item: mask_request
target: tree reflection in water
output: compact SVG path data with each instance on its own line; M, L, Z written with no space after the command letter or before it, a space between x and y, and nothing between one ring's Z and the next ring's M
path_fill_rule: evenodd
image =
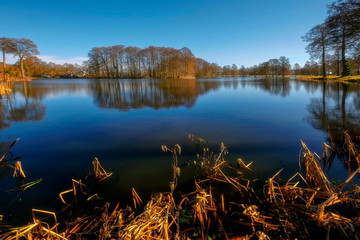
M359 143L360 127L360 98L359 94L360 86L341 83L302 81L286 78L224 78L222 79L169 79L165 80L153 79L105 79L57 80L44 82L40 81L35 81L31 83L24 83L15 88L11 95L2 97L0 101L0 130L9 127L12 122L36 121L44 119L46 108L41 101L48 96L63 93L84 93L93 97L94 104L101 108L118 109L122 111L127 111L133 109L147 108L158 109L177 108L183 106L187 108L192 108L200 96L223 88L237 89L238 87L259 89L272 95L277 95L285 98L290 96L292 89L298 90L303 87L307 93L323 92L321 98L312 98L308 106L308 114L305 118L312 127L326 133L328 144L333 143L337 150L339 159L346 159L343 149L343 133L346 129L357 145Z
M171 108L183 106L190 108L194 105L200 95L205 94L211 90L215 90L224 85L224 83L215 81L205 81L203 82L191 79L173 80L142 79L120 80L122 81L106 79L98 81L96 79L90 87L94 96L94 102L101 108L113 108L121 110L139 109L140 108L149 107L155 109Z
M10 126L12 122L17 122L36 121L41 120L45 117L46 107L42 104L41 100L31 95L27 86L29 84L25 82L23 84L24 87L20 90L16 90L9 95L5 95L1 96L0 101L0 130L6 128Z
M348 157L345 148L344 132L346 131L357 146L360 142L359 135L360 137L360 97L359 95L360 85L351 85L343 83L331 83L323 82L321 86L322 90L322 98L312 98L308 106L308 110L309 114L306 118L309 124L316 129L323 131L327 134L327 141L336 151L336 157L343 161L346 168L349 170L353 171L357 169L358 165L353 162L348 162Z
M24 138L17 146L15 154L31 160L31 164L24 164L25 169L33 173L34 178L43 177L47 179L37 190L38 199L52 203L42 194L47 191L56 194L63 188L62 182L75 176L83 174L85 163L95 155L102 154L112 169L118 169L125 179L132 179L132 183L143 188L162 187L161 182L167 183L166 174L168 163L167 159L158 153L162 141L178 142L186 131L197 135L196 130L208 136L198 135L212 141L211 137L227 143L236 157L243 157L260 162L258 171L264 174L272 174L273 169L285 166L289 172L297 171L297 155L300 145L298 139L304 137L307 141L314 137L312 144L321 145L322 135L317 129L326 133L328 143L333 142L338 150L337 159L341 159L347 169L346 156L343 150L343 133L346 129L359 144L359 140L353 137L360 135L360 107L359 86L339 83L327 83L295 80L290 78L217 78L213 79L169 79L165 80L149 79L66 79L35 80L29 83L14 83L13 91L10 96L3 96L0 100L0 127L5 147L9 136ZM115 197L127 190L127 181L121 183L117 178L109 189L109 196ZM168 111L137 111L146 108L158 110L172 108ZM52 173L41 171L44 166L55 169ZM39 124L14 124L27 121L39 121ZM99 108L108 109L116 109L121 111L99 111ZM1 178L11 177L11 173L7 173ZM335 170L346 174L343 168ZM144 176L153 180L144 182ZM50 162L48 156L55 156ZM185 108L178 111L174 108ZM303 133L303 128L309 131ZM139 143L143 144L139 149Z

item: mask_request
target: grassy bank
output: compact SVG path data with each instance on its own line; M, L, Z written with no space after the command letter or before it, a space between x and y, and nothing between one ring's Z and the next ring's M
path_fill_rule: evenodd
M14 76L7 74L0 73L0 81L4 82L9 81L7 82L18 81L31 81L32 78L31 77L27 77L21 78L23 77Z
M181 173L179 165L180 146L168 147L162 145L162 150L170 154L172 158L173 175L169 183L169 192L153 194L150 201L144 203L134 188L132 192L132 202L125 206L107 204L95 207L91 212L76 216L74 210L99 198L96 192L89 193L90 186L102 183L112 176L101 165L96 158L93 162L93 172L83 179L69 181L70 189L58 194L65 207L61 217L55 213L33 208L33 222L23 227L2 227L0 239L208 239L306 239L319 238L360 239L360 188L353 182L360 172L360 160L359 149L352 141L347 133L344 133L344 148L347 154L349 165L357 165L354 171L349 170L349 177L342 184L329 181L322 167L330 162L336 149L325 144L322 156L312 153L302 141L301 154L301 170L288 179L279 179L281 170L264 182L256 179L249 179L245 176L253 171L250 166L257 163L248 163L239 158L236 166L230 165L226 159L228 152L226 147L223 143L215 150L204 140L191 135L188 138L203 151L197 155L197 160L190 163L198 167L198 175L194 176L194 184L190 191L184 193L177 183ZM14 173L24 185L21 164L16 163ZM11 156L7 153L1 157L1 164L11 164Z
M329 81L350 82L360 82L360 75L352 76L343 76L345 77L337 76L329 76L324 79L322 76L308 75L290 75L280 76L262 75L250 75L245 77L278 77L293 78L297 78L301 80L309 80L324 81L322 80Z
M324 81L322 80L329 81L342 82L346 82L359 83L360 81L360 76L358 75L356 76L343 76L345 77L337 76L329 76L324 79L322 76L299 76L299 79L302 80L313 80Z

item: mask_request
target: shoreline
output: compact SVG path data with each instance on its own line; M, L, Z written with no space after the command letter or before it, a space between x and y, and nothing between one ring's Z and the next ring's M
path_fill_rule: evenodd
M13 76L7 75L4 76L1 72L0 75L0 82L11 82L26 81L30 81L35 78L25 76L24 78L20 77Z
M307 81L309 80L318 81L335 82L341 82L356 83L360 83L360 76L358 75L354 76L343 76L345 77L337 76L329 76L325 78L324 78L321 76L311 76L305 77L307 76L301 77L299 77L299 80L303 80Z

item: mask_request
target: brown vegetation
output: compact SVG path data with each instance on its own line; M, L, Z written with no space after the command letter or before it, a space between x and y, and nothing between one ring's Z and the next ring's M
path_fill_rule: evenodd
M15 38L9 38L3 37L1 38L0 39L0 50L2 51L3 59L3 64L2 62L3 68L3 72L4 76L7 72L6 71L6 63L5 59L6 54L11 54L19 58L20 74L21 78L25 79L25 75L24 60L32 56L40 54L37 48L37 46L32 40L23 38L19 39Z
M330 81L336 82L353 83L359 83L360 81L360 76L346 76L342 77L338 76L328 76L325 78L321 76L298 76L299 80L310 80L323 81L327 81L332 82Z
M178 164L178 157L181 152L180 145L175 145L172 149L162 145L162 151L170 152L173 157L173 178L170 182L170 192L154 194L149 202L140 210L143 203L136 191L132 190L134 210L129 206L122 209L118 203L111 211L109 204L95 210L93 214L78 217L65 223L59 222L55 213L41 210L33 209L33 223L20 228L6 230L0 235L0 239L146 239L268 239L272 238L283 239L306 239L314 237L336 237L350 239L358 239L360 226L359 205L360 188L351 182L360 171L359 150L345 132L345 145L348 152L348 161L355 161L358 165L357 170L349 173L349 177L342 184L335 184L328 180L321 166L321 161L325 161L332 147L325 147L322 158L310 151L302 141L302 171L295 174L286 181L279 178L280 171L259 186L258 180L247 179L244 173L253 170L242 159L238 159L238 167L233 167L226 161L227 147L221 143L218 153L213 152L205 140L190 135L190 139L198 146L203 147L203 151L193 163L201 170L201 174L195 178L193 191L185 194L175 191L180 171ZM77 181L73 180L73 189L64 192L74 192L70 203L63 202L69 207L77 201L84 201L77 197L87 194L82 180ZM93 161L94 173L88 177L100 182L111 175L104 170L97 159ZM37 214L44 214L53 217L45 221L39 218ZM92 196L85 201L91 201Z
M135 47L126 47L122 45L117 45L109 47L94 47L89 53L88 70L93 77L114 78L139 78L143 77L148 78L194 78L196 73L196 60L192 52L187 48L183 48L178 50L173 48L157 47L152 46L142 49Z
M0 95L6 95L11 93L11 88L7 85L9 84L4 83L0 83Z

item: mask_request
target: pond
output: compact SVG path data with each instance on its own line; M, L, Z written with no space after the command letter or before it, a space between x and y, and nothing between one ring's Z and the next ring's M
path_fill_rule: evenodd
M122 201L131 195L131 188L135 188L143 198L153 192L169 190L168 183L171 178L171 155L161 152L161 145L172 146L177 143L182 146L183 152L180 157L180 164L194 161L199 150L189 142L187 135L191 134L209 141L216 147L220 142L224 142L230 152L228 160L235 163L237 158L241 158L246 162L254 161L252 168L261 180L274 174L280 169L284 169L280 177L287 178L299 170L299 152L301 148L300 140L304 141L311 150L322 155L322 142L341 144L343 131L348 130L355 136L360 136L360 86L341 83L327 83L298 80L294 78L240 78L236 77L192 80L126 79L50 79L14 83L12 95L0 98L0 139L2 151L16 138L21 138L11 151L15 157L19 157L27 176L26 182L42 178L42 182L22 192L8 191L16 188L16 182L12 176L13 169L0 168L0 214L4 214L9 222L20 222L31 217L31 208L58 211L61 204L58 193L71 188L71 179L80 179L92 170L91 161L97 156L105 169L114 174L102 184L100 198L111 201ZM332 180L341 180L347 178L347 163L339 156L326 171ZM181 183L192 182L193 169L184 167L182 171Z

